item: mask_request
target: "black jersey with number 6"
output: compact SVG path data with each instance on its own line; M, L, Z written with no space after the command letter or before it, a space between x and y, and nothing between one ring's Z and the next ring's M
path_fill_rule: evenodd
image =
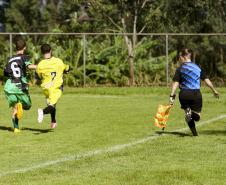
M16 55L12 57L8 60L8 62L5 67L4 71L4 75L10 79L12 83L18 84L17 86L21 88L22 88L23 84L26 83L23 79L24 78L26 78L26 73L27 65L31 64L30 62L30 58L26 55ZM22 85L19 85L20 84Z

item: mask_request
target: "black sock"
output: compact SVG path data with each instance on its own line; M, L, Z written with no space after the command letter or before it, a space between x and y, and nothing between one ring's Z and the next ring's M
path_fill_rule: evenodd
M194 112L193 111L191 116L194 121L199 121L200 119L200 115Z
M55 107L51 105L48 105L47 107L43 109L43 113L46 114L50 114L55 111Z
M19 129L19 122L18 118L14 117L16 118L12 118L13 126L15 128Z
M189 127L191 131L194 136L198 136L196 129L194 120L193 119L189 121L188 124Z
M188 124L189 128L195 127L195 123L193 119L189 121Z
M51 113L51 119L52 123L56 123L56 117L55 119L56 113L56 108L54 108L54 109Z

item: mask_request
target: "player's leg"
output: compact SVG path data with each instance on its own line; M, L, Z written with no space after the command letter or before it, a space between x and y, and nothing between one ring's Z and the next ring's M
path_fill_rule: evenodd
M17 112L16 116L20 121L22 119L23 113L23 107L21 102L18 102L16 105Z
M55 119L56 112L55 105L46 105L48 106L43 109L38 109L38 121L40 124L43 120L45 114L51 114L51 122L52 120L51 124L52 126L52 123L55 123L56 126L56 117Z
M19 119L17 117L17 106L15 103L15 105L12 109L12 120L14 133L16 133L20 132L19 125Z
M199 121L200 119L200 115L202 108L202 96L200 91L199 90L195 90L191 92L189 96L189 102L187 99L187 102L188 106L184 109L185 111L185 115L186 121L191 131L194 136L198 136L197 129L196 131L196 126L195 122Z
M49 99L50 103L50 104L54 105L55 110L54 108L54 110L52 110L51 115L51 128L55 128L57 125L56 118L56 104L61 96L62 94L62 89L53 89L55 90L51 91Z
M17 99L17 102L13 108L13 116L14 128L14 132L20 132L20 127L22 126L19 126L19 122L22 118L23 114L23 109L27 110L30 109L31 105L31 100L29 95L27 94L19 94L21 95L16 95Z
M191 111L191 121L187 124L190 124L190 128L194 136L198 136L198 134L196 130L195 122L197 122L201 119L200 118L202 107L202 96L200 92L201 91L199 91L195 93L194 98L191 104L190 103Z
M199 121L200 119L200 113L194 112L193 109L191 115L191 119L188 123L187 121L189 127L191 131L194 136L198 136L197 129L196 131L196 126L195 122Z
M38 108L38 120L37 118L38 122L38 123L42 123L44 117L44 113L42 108ZM47 89L43 89L43 94L44 94L46 98L46 102L47 106L46 109L48 106L49 92L49 90ZM48 111L48 110L49 109L45 110Z
M192 91L188 90L184 90L180 91L179 95L179 99L181 106L182 110L183 108L185 112L185 120L189 127L193 135L193 136L197 136L198 134L196 130L195 124L195 120L192 117L194 97L193 98L194 94Z
M51 120L52 124L54 122L56 122L56 106L55 104L55 108L51 113Z
M188 109L185 109L185 119L193 135L194 136L198 136L197 129L196 131L195 121L192 117L192 110L190 108L186 108Z
M192 119L197 122L200 120L201 114L200 112L192 111Z
M22 109L27 110L29 110L31 108L32 104L30 96L28 93L24 93L24 94L19 96L19 101L20 101L22 105Z
M17 95L18 103L16 104L17 112L16 116L20 121L22 118L23 114L23 110L29 110L31 107L31 100L29 94L25 93L23 94Z
M53 128L55 128L57 125L56 118L56 105L54 105L54 107L55 109L51 111L53 112L49 113L51 114L51 123L50 127Z
M41 123L43 119L45 113L46 114L51 114L51 128L55 128L57 126L56 119L56 108L55 106L58 100L62 94L62 91L59 89L52 89L47 93L44 94L48 94L47 103L47 107L43 109L38 109L38 122Z
M17 106L18 100L16 95L14 94L12 94L5 92L6 98L9 104L9 107L12 107L12 120L13 128L14 132L19 132L19 121L16 115L17 115Z
M17 113L18 115L18 103L15 103L13 107L12 108L12 120L14 133L19 133L20 131L19 123L19 119Z

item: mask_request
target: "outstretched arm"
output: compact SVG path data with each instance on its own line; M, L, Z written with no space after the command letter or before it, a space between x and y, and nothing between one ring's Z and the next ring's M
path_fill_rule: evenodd
M37 67L37 65L31 64L29 66L28 64L28 69L36 69Z
M204 80L204 81L207 85L212 91L213 92L215 97L218 98L219 98L219 93L218 92L214 87L211 81L207 78L205 79Z

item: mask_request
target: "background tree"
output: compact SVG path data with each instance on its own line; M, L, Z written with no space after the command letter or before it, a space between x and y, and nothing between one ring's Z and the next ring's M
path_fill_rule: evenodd
M9 8L5 9L6 27L7 32L82 32L102 32L119 33L123 35L119 36L91 36L87 38L87 80L91 83L109 83L119 85L126 85L128 79L130 85L139 84L139 85L148 84L152 81L157 84L164 80L165 44L165 38L158 36L146 36L136 35L141 33L224 33L226 28L225 22L226 18L226 0L192 0L188 1L182 0L161 0L157 1L149 0L84 0L42 0L38 1L32 0L13 0ZM210 76L215 78L219 82L223 83L226 76L225 69L225 55L226 51L225 44L225 37L211 36L169 36L169 47L170 61L176 54L177 50L183 47L192 47L196 53L196 62L209 72ZM42 42L46 41L54 43L56 53L62 56L70 64L76 68L67 80L67 83L73 85L82 85L81 75L84 73L82 63L83 44L81 38L66 36L52 36L34 36L27 38L30 48L28 52L32 54L35 62L39 60L40 56L37 48ZM0 53L2 57L1 66L3 66L8 56L7 52L8 50L7 38L2 36ZM170 63L172 70L176 67L176 63Z

